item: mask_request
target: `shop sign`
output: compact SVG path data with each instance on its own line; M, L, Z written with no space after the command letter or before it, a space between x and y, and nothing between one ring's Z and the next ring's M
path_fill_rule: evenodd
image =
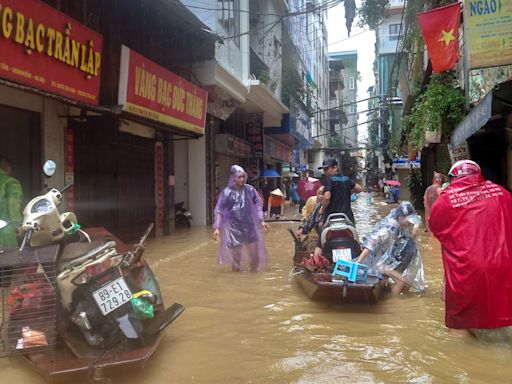
M397 158L393 160L393 167L396 169L402 169L421 168L421 164L420 160L410 160L406 157L401 157L403 158Z
M283 144L268 137L267 136L266 147L266 153L270 156L276 159L286 162L293 163L294 159L294 154L293 149L288 147Z
M457 161L470 159L469 150L467 143L466 142L461 145L462 146L454 147L449 144L448 145L448 149L452 165L453 164L457 162Z
M242 157L250 155L252 151L252 149L251 145L239 138L228 134L227 141L228 150L229 152L237 154Z
M155 179L156 185L155 191L156 209L156 226L159 233L162 229L163 231L164 223L164 170L163 151L163 147L162 143L158 142L155 146Z
M250 144L239 138L229 134L218 134L215 136L216 140L215 147L217 152L227 154L234 155L240 158L249 157L252 152L252 148Z
M253 156L259 158L263 157L264 138L263 137L264 133L263 124L263 113L259 112L252 113L246 113L245 119L246 137L248 142L252 145L253 149Z
M205 128L207 101L207 91L193 84L137 53L126 46L122 46L118 101L124 111L162 123L170 125L200 134L204 134Z
M466 35L468 36L469 68L476 68L505 65L512 63L512 29L509 22L512 18L512 2L508 1L493 0L479 1L466 1L464 4L464 20Z
M102 43L102 36L67 16L38 0L0 0L0 77L54 94L89 104L98 105L100 78Z

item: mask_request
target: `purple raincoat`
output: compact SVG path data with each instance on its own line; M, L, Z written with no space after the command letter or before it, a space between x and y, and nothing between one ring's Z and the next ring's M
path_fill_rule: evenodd
M213 227L220 229L220 243L219 264L226 264L231 263L234 270L241 270L262 271L266 268L267 253L262 236L263 213L262 208L263 202L257 191L251 185L245 184L239 189L236 185L236 178L243 174L245 183L247 179L247 175L243 168L237 165L232 165L230 172L230 177L228 185L220 194L214 211L215 219Z

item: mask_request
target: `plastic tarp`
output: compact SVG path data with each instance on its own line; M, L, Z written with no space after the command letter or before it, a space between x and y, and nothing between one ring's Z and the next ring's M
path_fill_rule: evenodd
M374 230L366 235L363 239L362 245L370 251L370 255L364 262L369 268L369 274L382 277L386 268L395 269L402 274L405 280L409 282L416 291L423 291L425 287L425 283L423 267L421 257L415 242L410 233L403 228L397 221L397 208L395 208L384 218L375 225Z

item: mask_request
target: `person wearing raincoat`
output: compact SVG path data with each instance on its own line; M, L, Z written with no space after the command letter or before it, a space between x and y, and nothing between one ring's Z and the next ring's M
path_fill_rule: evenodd
M9 160L3 157L0 157L0 219L5 221L9 224L4 228L0 230L0 249L7 248L15 248L18 246L17 239L17 227L21 224L22 220L21 206L23 198L23 193L21 185L17 179L11 176L11 164Z
M420 291L424 291L423 267L420 255L417 249L415 240L421 220L410 202L404 201L399 204L397 208L392 209L389 215L378 222L372 231L364 237L362 245L363 250L357 259L358 264L366 264L369 268L369 273L379 276L385 275L391 277L395 283L392 288L392 293L397 294L408 290L411 286ZM413 226L412 231L408 231L411 223Z
M470 160L461 160L453 165L449 171L450 185L443 191L432 207L429 222L429 228L442 245L442 255L445 274L445 325L450 331L463 334L473 334L478 338L486 341L512 344L512 197L506 189L483 178L479 164Z
M230 170L230 176L228 185L220 194L214 212L215 218L213 236L216 240L220 238L220 250L218 260L220 264L231 264L234 271L263 271L266 266L267 254L262 235L262 229L268 230L268 226L264 221L262 208L263 202L256 189L246 183L247 175L243 168L237 165L233 165Z

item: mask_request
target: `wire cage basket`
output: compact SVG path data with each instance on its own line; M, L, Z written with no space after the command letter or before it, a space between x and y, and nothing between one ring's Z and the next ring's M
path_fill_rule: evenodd
M0 356L29 353L53 349L56 344L57 295L56 278L56 262L59 249L57 244L44 247L34 248L25 248L21 253L17 250L0 251L0 336Z

